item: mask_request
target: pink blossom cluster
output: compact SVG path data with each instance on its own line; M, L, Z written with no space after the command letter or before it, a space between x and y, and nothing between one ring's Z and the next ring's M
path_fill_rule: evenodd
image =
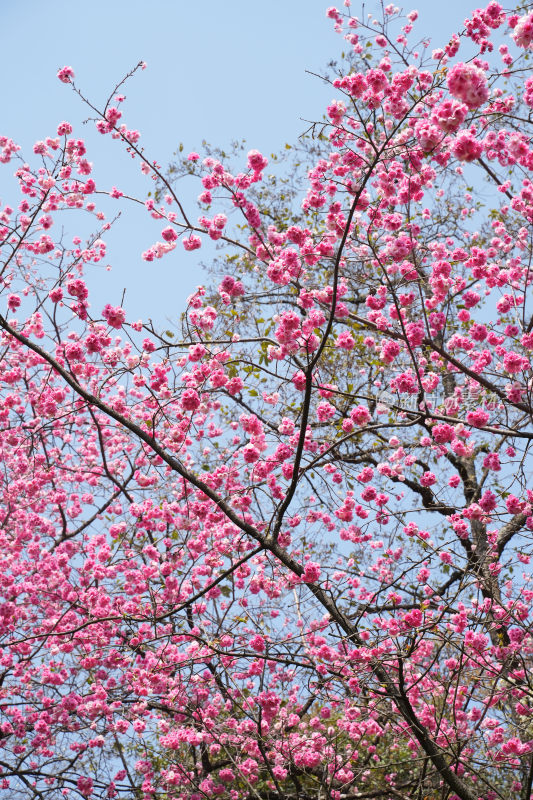
M174 251L180 240L191 258L207 236L222 248L211 277L189 297L180 330L159 332L155 321L127 323L126 309L103 301L102 319L93 318L92 272L105 257L108 222L96 203L102 193L127 210L127 198L111 177L102 190L85 143L66 122L36 141L26 160L7 136L0 139L3 163L16 158L17 197L0 209L4 314L0 322L0 506L0 667L2 671L2 790L21 793L16 776L31 775L32 791L44 797L69 786L81 797L225 797L242 800L255 793L293 797L308 790L339 800L355 785L359 794L406 792L425 781L457 796L524 794L523 763L532 748L525 734L533 705L527 674L533 654L530 539L533 532L533 491L527 485L533 341L530 308L533 151L528 123L532 92L524 53L515 71L514 44L529 49L531 13L507 14L495 0L470 14L462 29L422 67L411 33L418 17L386 4L381 20L354 17L349 1L327 12L350 48L317 139L293 149L304 173L260 185L269 161L257 150L217 158L190 153L178 167L201 187L199 216L189 212L171 176L136 145L140 134L124 126L121 87L98 114L97 130L128 151L163 197L143 204L161 238L143 254L148 263ZM98 231L87 240L63 230L81 212ZM446 69L467 35L476 56ZM479 205L476 174L482 174L489 213ZM65 66L58 78L72 84L73 69Z
M517 45L525 49L530 48L533 42L533 12L531 12L519 18L514 27L513 38Z
M123 308L106 304L102 312L103 317L111 327L119 329L121 328L126 318L125 312Z
M467 105L470 110L476 109L482 105L488 100L489 94L487 79L484 71L479 67L472 64L468 64L461 62L454 65L449 72L447 78L448 87L452 95Z

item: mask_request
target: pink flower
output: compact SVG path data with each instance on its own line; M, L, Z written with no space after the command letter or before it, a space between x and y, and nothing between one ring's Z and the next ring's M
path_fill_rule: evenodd
M222 369L218 369L213 372L210 377L211 385L215 388L220 388L226 385L228 379L226 375Z
M445 47L445 51L448 56L452 57L456 55L459 49L460 45L460 40L457 34L453 34L448 45Z
M74 72L71 66L64 66L58 71L57 76L59 80L65 83L71 82L74 78Z
M374 474L374 470L370 467L364 467L360 473L355 477L359 482L366 483L373 479Z
M491 490L486 490L483 494L479 500L479 505L485 512L489 513L494 510L497 506L497 498Z
M315 562L309 561L305 566L302 578L306 583L313 583L317 581L320 576L321 572L321 568L319 564Z
M466 162L470 162L479 158L483 151L483 144L477 140L471 132L467 131L461 131L452 144L452 152L459 161Z
M436 483L436 477L434 473L429 471L423 473L420 479L420 485L424 487L428 487Z
M467 64L460 62L451 69L448 75L447 81L449 89L452 95L465 103L472 110L477 108L487 101L489 94L488 86L486 76L483 70L472 64Z
M305 389L306 381L306 377L303 371L299 370L293 376L292 381L295 386L299 391L303 391Z
M326 9L326 17L332 19L336 21L342 22L342 17L339 11L333 6Z
M186 389L183 393L181 397L181 404L182 408L186 411L195 411L200 405L200 399L198 393L193 389Z
M279 780L284 780L287 776L288 772L289 771L280 765L272 767L272 771L273 775Z
M255 172L261 172L265 168L269 161L257 150L250 150L248 154L248 167Z
M202 311L195 315L195 319L194 320L198 326L204 330L211 330L213 327L217 317L217 313L216 309L212 306L206 306Z
M452 441L455 437L455 432L453 427L448 424L444 423L435 425L432 429L432 435L434 440L439 444L443 444Z
M102 316L108 323L112 328L120 329L125 320L126 315L124 310L120 307L114 307L107 303L102 312Z
M7 302L9 310L13 312L20 306L21 300L19 296L11 293L8 297Z
M57 130L57 135L59 136L71 134L73 129L71 124L67 122L64 121L59 124Z
M417 575L417 579L420 583L424 583L427 582L428 578L430 577L430 573L429 569L426 568L428 567L425 567L421 569Z
M251 648L258 652L264 652L265 648L265 641L264 637L260 635L257 635L251 639L249 644Z
M515 352L511 351L505 354L503 361L504 370L511 374L515 374L524 370L528 369L529 365L528 359Z
M500 471L501 469L499 454L495 452L486 455L483 461L483 468L495 471Z
M339 348L347 350L352 350L355 345L355 341L352 335L349 331L342 331L337 337L335 344Z
M332 384L322 384L319 389L320 396L326 399L330 399L334 394L338 387Z
M421 609L413 609L404 615L403 619L406 624L410 627L418 627L422 623L423 619L423 615Z
M226 296L228 298L227 302L230 302L229 298L241 296L245 293L245 290L242 282L229 275L226 275L221 282L218 288L219 293L222 297Z
M89 292L87 287L84 281L80 279L72 279L67 282L67 289L70 295L74 297L83 302L88 298Z
M116 126L117 123L122 116L122 113L115 107L109 107L105 113L105 118L111 125Z
M511 494L506 499L506 506L509 513L513 514L517 514L522 512L524 507L524 502L515 496Z
M295 424L293 420L285 416L278 427L278 431L282 434L287 435L292 435L295 429Z
M533 41L533 12L530 12L529 14L520 18L513 32L512 37L518 46L526 49L530 47Z
M412 322L407 324L406 329L407 340L412 347L416 347L423 343L425 333L424 324L421 322Z
M327 112L330 118L335 125L340 125L343 117L346 112L346 106L344 102L337 100L335 100L331 105L327 107Z
M77 787L79 791L83 796L88 797L92 794L93 790L93 782L92 778L84 776L80 776L77 781Z
M525 81L524 88L525 89L523 97L524 101L528 106L533 107L533 77L530 77Z
M242 379L237 376L230 379L227 383L226 388L230 395L235 395L239 393L242 389L244 385Z
M429 153L439 145L443 138L442 130L427 120L420 120L415 127L415 135L418 144L425 153Z
M183 245L186 251L190 251L195 250L200 248L202 243L200 237L195 235L191 235L187 238L183 239Z
M253 444L248 444L242 449L243 457L245 462L250 464L255 462L259 459L260 455L259 451Z
M336 410L334 406L327 402L323 402L318 404L317 409L317 417L320 422L327 422L335 416Z
M474 307L479 301L481 299L479 294L473 291L469 290L463 294L461 299L465 306L469 309Z
M161 235L163 239L167 242L174 242L178 237L177 233L173 228L169 226L162 230Z
M52 289L49 293L49 297L52 301L52 302L56 303L61 301L63 297L63 291L61 287L56 287L58 288Z
M366 406L359 405L350 411L350 417L354 423L361 427L365 425L370 421L371 417L369 410Z
M380 355L381 359L387 363L391 364L400 352L401 348L397 341L385 339L382 343Z
M468 112L468 108L466 104L456 102L458 101L448 99L436 106L432 114L432 119L444 133L455 133L464 121Z
M468 412L466 418L468 423L474 427L482 428L485 424L486 425L489 419L489 414L485 411L480 409L478 410Z

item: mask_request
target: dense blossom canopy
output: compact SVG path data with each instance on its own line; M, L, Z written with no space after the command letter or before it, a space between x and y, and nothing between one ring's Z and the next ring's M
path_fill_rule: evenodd
M91 106L97 131L127 148L151 183L145 207L161 237L143 252L147 270L157 273L158 258L190 259L210 239L218 244L209 275L189 299L180 330L159 331L148 319L133 322L117 302L91 303L90 277L106 260L105 234L111 226L98 206L103 192L127 212L130 199L116 186L97 186L83 139L65 121L24 160L16 142L0 136L0 162L17 177L20 196L1 205L0 410L0 785L5 797L152 800L241 800L484 799L533 798L532 572L533 492L531 485L533 311L531 307L533 194L531 141L533 12L523 8L507 14L497 1L475 11L442 50L417 41L417 15L387 5L380 20L354 17L347 2L326 11L349 53L327 75L334 96L325 116L283 160L251 151L191 153L165 172L143 152L140 133L123 122L122 82L101 108L85 100L68 65L57 76ZM186 209L176 189L180 175L198 181L200 216ZM83 214L98 230L83 237Z

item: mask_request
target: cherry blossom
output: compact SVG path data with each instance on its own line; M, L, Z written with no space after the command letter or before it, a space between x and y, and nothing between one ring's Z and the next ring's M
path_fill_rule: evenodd
M111 173L101 185L89 145L69 122L43 132L25 155L9 136L0 136L0 162L11 174L0 209L3 308L0 313L0 492L2 513L0 571L0 783L9 797L171 800L381 797L517 798L530 800L533 744L531 729L533 491L531 487L532 392L531 229L533 202L531 130L530 12L508 12L495 0L472 12L449 41L422 48L419 16L386 4L382 18L356 18L349 3L326 9L344 54L330 70L331 101L306 139L271 159L246 146L190 153L168 170L139 146L140 132L130 121L121 83L103 108L90 101L92 123L110 148L124 147L147 182L146 198L131 198ZM146 214L145 261L196 259L201 242L216 241L217 254L176 324L157 324L157 308L138 321L101 276L110 224L99 201L103 197L126 216L132 202ZM197 183L200 207L190 209L178 190L182 175ZM84 102L70 66L57 75Z

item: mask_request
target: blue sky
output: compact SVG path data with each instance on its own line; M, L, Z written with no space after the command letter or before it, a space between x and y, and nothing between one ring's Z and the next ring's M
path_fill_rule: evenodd
M328 0L269 0L266 4L245 0L205 1L165 0L150 4L136 0L92 0L86 3L61 0L12 2L3 0L0 42L5 66L0 133L14 138L29 153L34 141L54 134L58 122L66 118L89 141L89 158L97 167L96 177L105 189L115 185L144 197L149 185L140 178L138 166L107 137L100 137L81 123L89 114L72 92L55 78L58 67L72 64L78 85L98 104L129 69L142 59L149 65L128 84L124 118L129 127L140 129L145 150L164 167L181 141L187 150L197 148L203 139L222 146L241 138L267 154L294 140L306 127L302 119L320 119L332 91L305 71L321 72L328 61L339 54L343 42L325 16ZM181 248L163 260L147 265L139 254L159 237L159 227L144 214L134 212L120 220L110 239L109 258L113 271L93 274L91 282L103 302L119 302L124 287L128 287L126 304L130 318L177 319L185 298L203 278L196 253L187 255ZM419 34L431 36L436 46L443 44L477 3L469 0L449 0L445 3L426 0L415 1L405 9L417 8L420 13ZM14 202L6 193L5 175L0 173L0 200ZM186 199L190 204L198 192L194 191ZM368 11L378 6L367 2Z

